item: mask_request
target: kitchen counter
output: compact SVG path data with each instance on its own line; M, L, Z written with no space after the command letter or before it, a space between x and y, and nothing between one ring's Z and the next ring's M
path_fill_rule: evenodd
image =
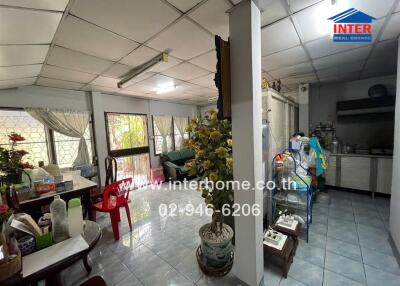
M383 158L392 159L393 155L374 155L368 154L350 153L339 153L335 154L331 153L328 155L333 156L339 156L354 157L358 157L375 158Z
M352 153L348 154L340 153L338 154L330 154L328 162L328 167L325 173L326 175L326 184L328 185L352 189L367 191L372 193L372 197L376 192L390 194L391 190L393 156L387 155L381 155L359 154Z

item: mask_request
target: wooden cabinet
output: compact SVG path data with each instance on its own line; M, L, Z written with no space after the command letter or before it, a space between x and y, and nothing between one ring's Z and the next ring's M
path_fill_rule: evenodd
M377 184L376 191L380 193L384 193L389 194L391 193L392 177L392 170L393 160L390 158L380 158L378 159L377 170Z

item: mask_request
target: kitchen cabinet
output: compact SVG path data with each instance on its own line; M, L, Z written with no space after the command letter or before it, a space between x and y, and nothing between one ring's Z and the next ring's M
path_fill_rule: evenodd
M341 168L340 175L341 173L340 187L356 189L361 190L370 191L370 178L371 158L365 157L341 157Z
M328 165L325 175L327 185L353 189L374 192L389 194L391 193L392 175L392 167L393 161L391 157L385 157L373 155L343 154L333 154L329 156Z
M328 185L335 186L336 184L336 163L337 157L335 156L330 156L328 161L328 165L326 170L325 173L326 184Z
M380 193L384 193L389 194L391 193L392 177L392 170L393 160L390 158L380 158L378 159L377 168L377 182L376 191Z

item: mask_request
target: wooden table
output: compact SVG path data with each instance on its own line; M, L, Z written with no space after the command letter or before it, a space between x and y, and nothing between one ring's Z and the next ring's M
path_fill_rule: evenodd
M272 226L273 229L286 235L291 237L293 240L294 244L293 249L294 247L293 254L294 257L298 246L300 233L301 229L300 223L299 222L294 230L293 230L286 228L276 224Z
M61 198L67 202L73 198L80 197L81 199L83 208L85 209L88 215L89 220L94 221L91 210L91 206L90 189L97 188L97 184L87 179L82 177L78 177L73 179L73 189L71 190L58 193L54 193L23 201L20 202L20 207L21 211L30 214L36 221L42 216L42 207L50 204L54 199L54 195L60 195Z
M22 286L31 285L36 286L40 280L46 280L46 286L63 286L60 277L60 272L71 266L78 261L82 260L85 268L89 275L90 271L91 273L92 267L88 263L87 258L88 254L95 246L102 236L102 232L100 227L97 223L90 221L85 221L84 230L82 236L89 246L89 248L82 251L71 256L61 260L41 270L30 275L25 277L21 274L16 275L4 281L0 282L1 286ZM24 258L22 256L22 261Z
M281 251L273 247L263 244L264 254L264 260L268 259L271 256L276 257L282 260L282 266L281 264L283 275L286 278L291 265L293 261L294 251L293 252L294 247L294 243L292 238L288 236L286 241Z

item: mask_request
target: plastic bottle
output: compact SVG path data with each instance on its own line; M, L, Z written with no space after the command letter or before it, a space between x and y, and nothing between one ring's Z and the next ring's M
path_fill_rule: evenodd
M70 237L75 237L79 235L83 232L83 219L81 202L79 198L75 198L68 201L68 219L69 233Z
M54 242L57 243L69 238L69 234L68 225L66 205L65 201L60 198L60 196L56 195L55 197L54 195L54 200L50 205L50 211L52 218L52 227Z

